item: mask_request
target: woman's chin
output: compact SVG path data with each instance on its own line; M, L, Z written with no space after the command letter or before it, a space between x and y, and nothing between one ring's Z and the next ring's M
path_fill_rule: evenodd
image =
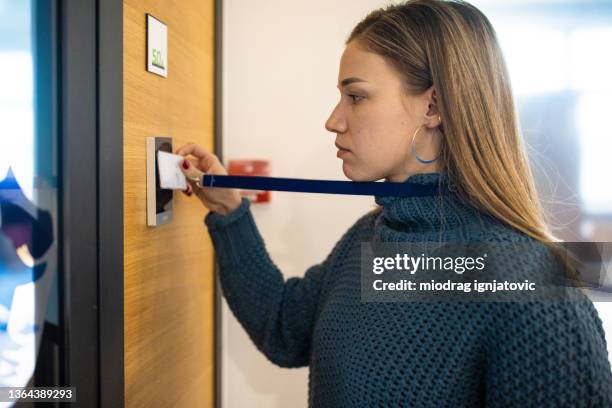
M357 181L355 180L354 179L354 175L352 171L350 166L344 161L343 160L342 169L342 170L345 176L352 181Z
M352 181L370 181L373 179L367 175L355 170L354 166L349 165L348 166L346 162L344 162L342 168L343 172L346 177Z

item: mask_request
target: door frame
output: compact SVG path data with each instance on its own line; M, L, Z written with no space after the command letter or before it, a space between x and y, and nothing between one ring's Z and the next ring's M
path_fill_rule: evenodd
M78 407L124 407L123 227L123 0L57 0L59 9L60 121L60 172L59 235L62 246L60 257L60 325L62 333L61 362L61 384L76 387Z
M223 162L223 120L222 101L223 91L223 9L223 0L214 0L214 95L214 152L221 162ZM218 276L219 266L215 259L213 267L214 286L214 340L214 356L213 360L214 368L214 406L217 408L222 408L222 387L223 369L222 346L223 342L222 333L222 292Z
M59 237L62 247L60 255L61 351L61 384L78 388L76 406L114 408L125 406L124 341L124 243L123 128L123 0L57 0L59 9L60 111L60 170ZM214 134L215 154L223 161L222 130L222 38L223 0L214 0ZM221 407L222 349L221 288L217 277L218 265L215 261L214 272L214 407Z

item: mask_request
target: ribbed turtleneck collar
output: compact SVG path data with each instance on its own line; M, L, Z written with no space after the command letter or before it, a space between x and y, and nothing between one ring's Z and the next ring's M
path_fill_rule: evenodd
M401 183L429 184L440 183L446 193L427 196L413 197L391 196L375 196L375 202L382 207L382 211L376 221L375 230L375 239L384 242L408 242L448 240L455 239L468 239L466 228L479 221L480 212L462 201L456 193L450 190L448 177L442 173L420 173L411 176ZM450 232L453 236L444 236Z

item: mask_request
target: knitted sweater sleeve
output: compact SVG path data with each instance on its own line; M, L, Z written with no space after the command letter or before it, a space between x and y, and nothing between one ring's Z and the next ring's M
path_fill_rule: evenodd
M497 333L489 348L486 378L486 391L487 407L612 407L612 375L606 349L606 341L601 321L591 301L581 294L572 301L503 304L504 312L494 326Z
M298 367L308 365L312 332L323 279L329 267L331 254L322 262L308 268L303 277L291 277L285 281L281 272L271 259L250 210L250 200L243 198L240 206L224 216L210 211L204 219L214 246L219 267L218 274L223 294L230 308L257 348L273 363L282 367Z

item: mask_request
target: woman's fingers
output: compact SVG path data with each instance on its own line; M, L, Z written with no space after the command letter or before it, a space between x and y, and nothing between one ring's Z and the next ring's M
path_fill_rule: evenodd
M233 189L214 189L206 187L202 187L201 182L205 174L218 175L227 175L227 171L220 161L217 156L198 145L193 143L189 143L177 149L176 154L183 156L183 160L180 162L179 167L188 180L188 188L183 192L188 196L193 195L197 196L200 200L209 210L222 212L231 205L240 200L239 193ZM192 162L185 156L191 156L195 157L196 161Z
M191 154L197 157L203 157L211 153L207 152L204 148L194 143L188 143L177 149L176 154L184 156L190 154Z
M195 156L198 160L199 164L203 170L207 172L219 163L218 157L201 146L193 143L188 143L177 150L176 154L183 156L191 155Z
M193 188L191 184L192 183L188 183L186 189L181 191L181 192L187 196L191 196L193 193Z
M189 180L196 182L201 181L202 177L203 177L204 173L194 166L188 159L184 159L180 166L181 170Z

